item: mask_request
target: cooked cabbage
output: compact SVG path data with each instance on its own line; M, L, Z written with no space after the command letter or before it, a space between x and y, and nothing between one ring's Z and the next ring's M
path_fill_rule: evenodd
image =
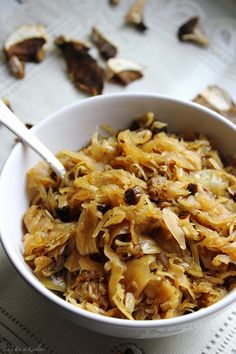
M49 289L58 294L73 305L99 314L132 320L148 320L168 318L196 311L217 302L228 293L236 282L236 176L229 172L235 170L235 166L224 166L217 151L213 149L208 139L202 136L197 136L191 140L186 140L181 136L165 133L166 124L155 124L153 113L149 112L128 129L106 138L95 133L89 145L78 152L60 151L57 156L67 171L65 178L62 182L44 162L40 162L28 172L28 185L32 196L31 205L26 211L23 219L26 230L23 240L24 244L24 258L40 281Z

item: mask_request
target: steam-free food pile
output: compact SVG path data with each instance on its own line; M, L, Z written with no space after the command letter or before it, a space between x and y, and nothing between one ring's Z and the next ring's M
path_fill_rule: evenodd
M96 132L87 146L78 152L63 150L57 155L67 170L66 179L60 180L44 162L40 162L28 172L28 185L33 195L30 206L23 217L26 230L24 237L24 258L42 283L68 302L89 311L107 316L132 320L146 320L165 319L190 313L206 307L221 299L236 286L236 162L224 166L220 157L207 138L198 134L175 135L167 132L167 124L154 120L154 114L149 112L133 122L129 129L103 137Z

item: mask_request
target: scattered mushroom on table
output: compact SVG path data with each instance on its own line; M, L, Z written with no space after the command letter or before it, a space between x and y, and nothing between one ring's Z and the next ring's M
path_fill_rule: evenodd
M112 5L119 5L121 0L109 0L109 3Z
M219 113L233 121L235 124L236 122L236 105L234 101L228 92L220 87L216 85L211 85L207 87L196 96L193 100L193 101L209 108Z
M97 95L103 92L105 76L108 81L112 81L125 86L134 81L143 77L143 68L133 61L116 57L118 52L117 46L95 25L92 29L90 39L97 48L100 54L107 62L107 67L106 72L90 54L91 44L85 41L81 41L67 38L63 36L56 37L55 43L61 51L66 62L69 77L72 83L82 91L92 95ZM10 73L18 79L23 79L25 75L25 63L30 62L39 63L44 59L46 48L49 38L46 28L41 24L34 23L30 24L25 24L15 29L6 39L3 48ZM193 101L199 103L212 109L230 119L236 123L236 105L233 100L227 92L214 84L204 89ZM178 39L182 42L191 42L200 46L205 47L209 45L209 39L200 24L200 16L193 16L181 25L177 32ZM142 32L148 28L144 22L144 7L147 0L133 0L133 4L129 9L125 17L126 23L133 26ZM112 5L117 5L121 3L121 0L107 0Z
M97 95L102 93L104 84L104 71L98 64L94 58L88 53L89 49L89 45L85 42L81 41L77 41L72 39L68 39L60 35L55 41L56 45L59 47L66 62L69 78L74 85L82 91L87 93L91 95Z
M8 98L4 97L1 98L1 99L4 104L12 111L13 111L11 104Z
M127 85L133 81L134 81L143 77L143 69L141 66L130 60L118 58L112 58L107 61L107 77L109 81L114 81L122 85Z
M102 57L106 60L110 58L115 57L117 54L117 47L96 27L93 27L92 29L91 38L93 42L98 49Z
M45 55L45 46L48 41L48 35L46 30L44 26L40 24L27 24L19 27L12 33L8 36L4 44L4 50L9 67L9 69L12 75L21 80L25 75L25 62L31 62L38 63L42 61Z
M126 23L132 25L137 29L142 32L148 29L145 23L144 22L144 16L143 11L144 13L144 8L146 1L147 0L136 0L135 2L130 9L125 17L125 19Z
M200 18L198 17L192 17L186 22L182 25L180 27L177 34L180 41L185 42L190 42L198 45L204 47L208 46L209 42L207 37L205 33L203 31L200 25Z

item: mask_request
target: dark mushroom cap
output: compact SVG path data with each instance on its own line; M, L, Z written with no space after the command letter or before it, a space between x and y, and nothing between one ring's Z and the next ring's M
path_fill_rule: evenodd
M191 42L200 46L205 47L208 45L208 39L207 37L201 28L199 23L200 21L199 17L194 17L190 19L179 28L177 35L179 40L185 42Z
M92 28L91 38L94 43L98 49L102 57L107 60L110 58L115 57L117 54L117 48L109 39L105 37L101 31L100 31L95 27Z
M77 87L81 90L92 95L96 95L101 94L103 90L104 80L104 73L103 69L99 66L94 58L92 58L88 52L88 48L79 47L78 42L69 40L60 41L59 42L57 38L56 43L62 53L66 62L70 80Z
M118 58L112 58L108 60L107 65L108 69L107 70L107 74L108 80L112 80L122 85L127 85L133 81L142 78L143 74L142 67L130 60Z
M8 60L13 56L15 56L20 60L26 62L40 62L44 57L45 52L43 47L47 43L48 39L48 35L43 25L37 24L28 24L20 27L16 29L13 33L9 35L5 42L4 47L4 51Z

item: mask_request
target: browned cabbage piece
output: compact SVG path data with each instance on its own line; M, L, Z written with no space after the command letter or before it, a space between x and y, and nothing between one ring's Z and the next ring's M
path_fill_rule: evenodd
M110 81L116 82L122 85L127 85L134 81L139 79L142 78L143 74L143 70L141 66L130 60L118 58L112 58L107 61L107 79Z
M117 47L101 32L98 28L94 27L92 29L91 37L94 44L95 44L99 51L102 57L107 60L108 59L116 56L117 54Z
M33 62L37 63L43 61L45 54L45 46L48 41L48 35L46 30L44 26L40 24L27 24L19 27L12 33L8 36L4 44L4 50L9 66L11 73L17 78L22 79L24 76L24 62Z
M143 32L147 30L147 27L145 23L144 22L144 16L143 11L144 13L144 8L146 1L147 0L135 0L134 4L132 5L127 14L125 17L125 19L126 23L133 26L138 30L141 32Z
M98 95L102 93L103 89L104 75L104 71L98 64L94 58L88 53L89 47L86 42L73 40L61 36L56 39L55 43L60 49L66 62L69 78L74 85L81 90L91 95Z
M198 45L204 47L208 46L209 42L207 37L205 33L203 31L200 25L200 18L198 17L192 17L186 22L182 25L180 27L177 34L179 40L183 42L190 42Z
M130 128L119 132L106 138L95 133L90 143L78 152L60 151L57 156L64 165L67 171L64 181L59 180L44 161L39 163L28 172L28 185L32 194L31 206L27 210L23 218L26 231L24 238L24 258L40 281L49 289L57 293L70 303L97 314L131 320L150 320L170 318L193 312L208 306L218 301L234 288L236 283L236 197L236 176L230 173L229 165L226 169L218 153L207 138L198 134L196 138L189 140L184 140L181 135L167 133L166 124L155 120L153 112L142 113L132 124ZM131 194L131 203L127 196L127 191L134 191L138 192L138 198L133 201L135 194Z
M221 114L235 123L236 123L236 106L234 101L228 92L222 88L216 85L211 85L207 87L194 98L193 101L213 110Z

